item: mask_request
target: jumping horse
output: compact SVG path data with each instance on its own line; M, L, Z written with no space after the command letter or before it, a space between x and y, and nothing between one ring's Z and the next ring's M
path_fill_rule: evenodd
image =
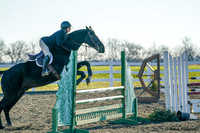
M51 73L47 76L43 77L41 76L42 68L37 66L35 62L28 61L26 62L17 64L5 71L0 71L0 75L3 75L1 81L1 85L4 96L0 102L0 116L3 109L7 123L7 127L12 125L9 114L10 110L25 93L28 89L35 87L37 87L49 84L56 81L58 79L52 74L54 73ZM50 65L55 69L58 74L62 74L61 73L64 67L64 65L67 65L69 61L69 57L71 52L71 50L78 50L80 46L84 43L88 44L88 45L96 50L100 53L104 53L105 49L103 44L96 35L94 31L93 31L91 27L86 27L86 29L83 29L75 31L69 34L68 35L67 43L62 45L61 47L57 47L55 48L49 47L51 53L52 53L53 57L53 61ZM2 125L1 116L0 118L0 129L2 129L5 127Z

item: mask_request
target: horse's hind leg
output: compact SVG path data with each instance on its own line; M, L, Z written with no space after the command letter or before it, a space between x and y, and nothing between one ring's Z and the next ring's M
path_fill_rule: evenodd
M25 92L21 92L21 93L17 95L15 94L10 95L8 96L9 95L4 95L4 96L1 102L0 103L0 113L1 113L3 109L4 111L7 122L7 125L11 125L11 121L10 119L9 112L11 109L23 95L24 93ZM0 117L0 129L3 129L4 127L2 124L1 119Z
M4 110L5 115L7 123L6 127L7 126L11 126L12 124L10 119L9 112L10 111L12 107L6 107Z
M1 115L2 110L6 107L7 103L7 97L6 99L5 95L0 103L0 117ZM4 127L2 123L1 116L0 118L0 129L3 129Z
M5 127L2 125L1 114L2 110L1 106L2 100L0 103L0 129L3 129Z
M9 113L11 109L23 95L25 92L21 92L17 97L13 98L13 100L11 100L9 105L8 105L3 109L4 111L7 123L7 126L11 126L12 124L10 118Z

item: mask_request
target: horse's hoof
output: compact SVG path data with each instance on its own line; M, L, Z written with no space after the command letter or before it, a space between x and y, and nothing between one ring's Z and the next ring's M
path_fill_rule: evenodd
M90 79L88 77L86 80L86 84L89 85L90 83Z
M11 124L6 124L6 127L11 127L13 125Z
M4 126L0 126L0 129L4 129L5 127Z

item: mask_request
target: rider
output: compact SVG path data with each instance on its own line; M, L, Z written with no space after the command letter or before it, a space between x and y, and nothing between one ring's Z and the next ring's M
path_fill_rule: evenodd
M50 53L49 48L55 48L57 46L61 46L66 41L68 36L67 33L69 33L71 29L71 24L67 21L65 21L61 23L61 29L56 32L50 36L42 37L39 42L41 48L45 56L43 60L42 76L45 76L49 74L49 70L48 72L47 66L50 60Z

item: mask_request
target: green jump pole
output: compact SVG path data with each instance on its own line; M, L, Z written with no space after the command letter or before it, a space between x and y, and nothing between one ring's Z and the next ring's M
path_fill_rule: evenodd
M57 108L53 108L52 111L52 132L58 132L58 109Z
M136 97L134 100L134 111L133 120L136 120L137 122L138 112L138 99Z
M126 88L126 83L125 85L126 79L126 60L125 51L121 51L121 86L124 86L125 88L122 92L122 94L124 97L122 100L122 106L123 104L122 110L123 114L122 119L126 119L126 101L125 103L126 95L126 91L125 93Z
M71 51L73 52L74 60L73 59L74 63L73 72L74 70L73 79L73 90L72 94L73 92L72 99L72 115L71 113L72 118L70 128L70 133L74 133L75 131L75 123L76 119L74 118L76 118L75 114L76 104L75 106L76 96L76 82L77 68L77 51Z

